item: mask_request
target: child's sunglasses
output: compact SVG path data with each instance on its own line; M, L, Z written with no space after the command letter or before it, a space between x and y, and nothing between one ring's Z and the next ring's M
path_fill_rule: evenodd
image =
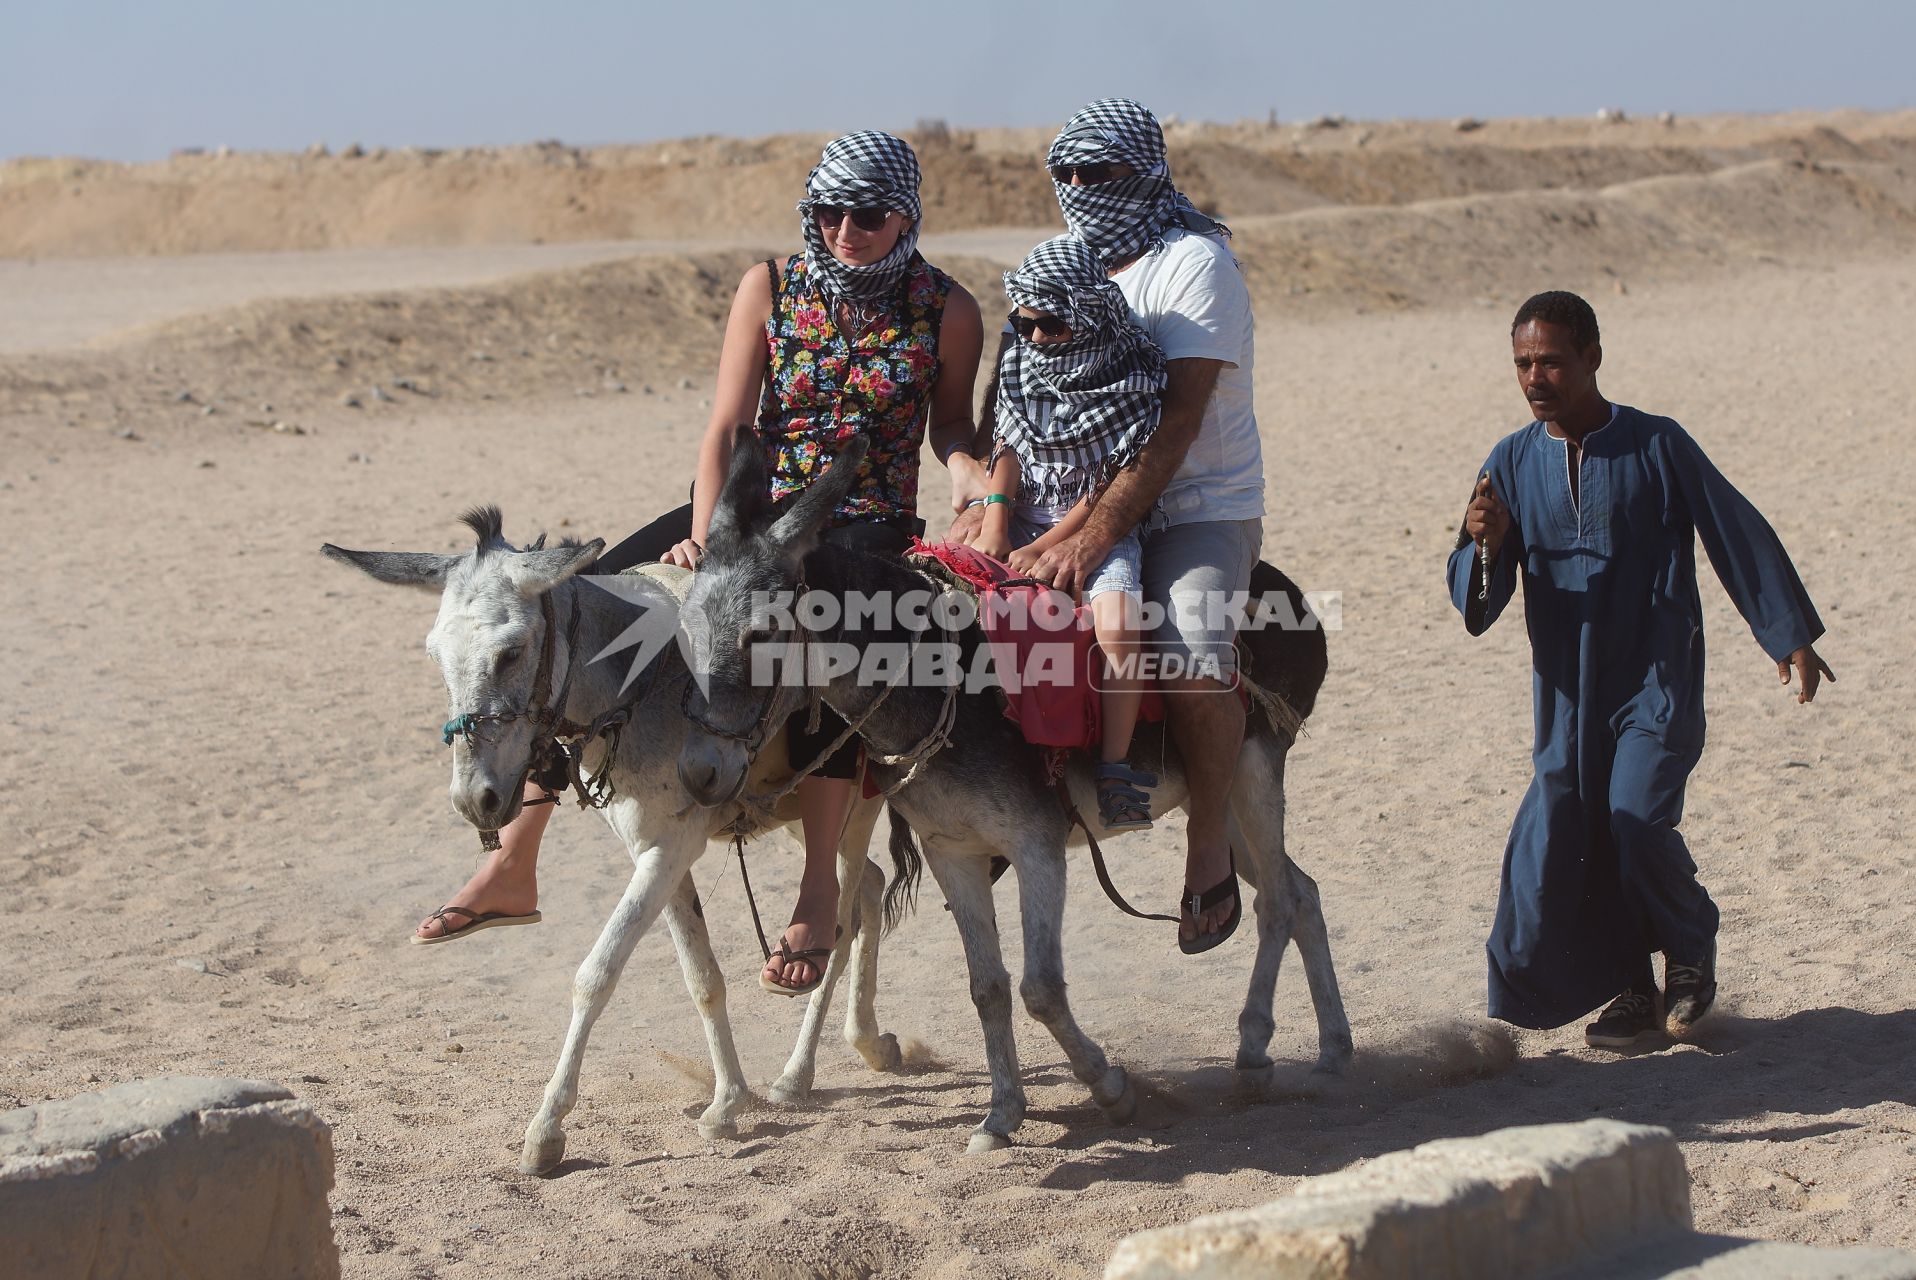
M1009 323L1020 338L1028 341L1032 339L1035 333L1042 333L1048 338L1067 339L1073 334L1070 324L1065 318L1052 315L1030 317L1013 310L1008 317Z

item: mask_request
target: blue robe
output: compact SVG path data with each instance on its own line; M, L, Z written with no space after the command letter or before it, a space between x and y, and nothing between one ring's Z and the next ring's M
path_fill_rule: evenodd
M1719 919L1679 833L1684 787L1704 745L1704 652L1693 533L1701 540L1726 591L1771 659L1781 661L1824 631L1778 536L1676 422L1617 405L1608 424L1584 438L1577 499L1571 497L1568 446L1536 421L1498 442L1483 468L1512 516L1512 527L1490 569L1488 599L1478 599L1482 580L1477 548L1461 538L1447 565L1450 591L1471 635L1479 635L1501 615L1522 575L1525 618L1533 653L1534 777L1515 818L1505 852L1499 903L1488 947L1490 1016L1532 1029L1556 1027L1576 1019L1649 975L1654 951L1698 964L1713 943Z

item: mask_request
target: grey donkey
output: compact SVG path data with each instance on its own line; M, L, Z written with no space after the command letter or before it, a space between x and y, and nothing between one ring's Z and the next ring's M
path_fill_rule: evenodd
M751 1099L727 1019L724 979L713 953L689 869L714 837L729 836L754 796L772 794L790 775L781 741L738 804L704 809L692 805L678 783L686 668L676 645L667 643L623 691L627 661L595 661L652 605L677 609L682 572L660 565L654 578L622 577L619 595L576 576L599 555L603 542L517 549L504 541L499 511L485 507L464 517L479 541L465 555L351 551L327 544L322 551L383 581L440 593L439 612L425 644L444 676L451 709L453 807L483 832L495 831L517 816L527 775L553 736L630 712L619 732L593 735L584 745L582 769L611 788L601 813L634 859L633 877L574 980L571 1019L557 1066L524 1139L521 1169L549 1172L565 1154L564 1119L575 1103L585 1045L636 943L662 912L674 942L686 983L702 1019L715 1075L714 1097L697 1124L706 1137L731 1136ZM854 806L841 841L839 917L846 927L809 1002L792 1056L770 1092L778 1102L803 1101L812 1086L817 1048L834 986L849 963L854 976L844 1035L873 1070L897 1069L901 1054L895 1037L879 1030L874 1010L882 873L865 855L881 803L865 800ZM742 823L751 834L797 818L795 796L771 808L759 803Z
M1073 1070L1111 1121L1123 1123L1135 1113L1136 1095L1126 1075L1077 1024L1067 1003L1062 943L1067 844L1074 834L1058 796L1045 779L1042 756L1005 717L997 691L928 684L901 675L935 644L955 645L958 669L969 670L983 636L974 622L958 631L923 625L916 604L901 611L872 608L871 601L934 591L937 585L905 564L820 544L816 533L846 491L864 451L857 440L788 508L768 507L760 449L740 438L684 615L700 631L707 697L690 696L680 771L686 790L703 804L725 806L748 785L754 725L775 724L814 692L863 736L878 779L892 794L894 878L887 912L896 915L915 881L914 830L959 929L993 1083L990 1110L969 1140L973 1152L1006 1146L1026 1108L1012 1031L1009 977L1002 961L988 868L995 855L1016 868L1025 953L1020 993L1029 1012L1056 1037ZM1341 1072L1352 1050L1316 884L1286 856L1283 783L1290 738L1253 713L1236 766L1228 825L1239 872L1256 891L1257 948L1239 1024L1236 1068L1253 1090L1271 1081L1274 988L1284 948L1297 941L1318 1021L1318 1071ZM1251 669L1298 714L1309 714L1327 666L1324 631L1314 626L1250 631ZM1167 740L1141 728L1132 754L1162 774L1153 807L1159 814L1183 805L1187 794L1181 767ZM1074 807L1096 826L1090 763L1077 759L1066 776ZM1251 584L1255 593L1281 593L1295 612L1303 609L1302 593L1276 570L1260 564ZM849 608L783 611L767 605L806 591L850 603ZM805 677L788 679L763 661L768 646Z

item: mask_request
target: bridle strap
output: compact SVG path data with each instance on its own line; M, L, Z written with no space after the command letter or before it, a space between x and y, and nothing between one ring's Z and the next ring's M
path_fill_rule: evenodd
M464 736L470 742L481 724L505 724L521 719L532 719L538 738L550 736L563 722L563 710L576 664L569 653L575 647L580 615L578 596L573 594L567 624L566 639L569 655L567 672L555 698L551 690L554 655L558 646L557 618L550 590L540 596L545 631L530 698L521 710L501 713L460 713L444 724L441 731L446 745L451 746L456 737Z
M580 620L579 598L575 588L570 601L565 637L568 654L567 670L555 696L552 690L552 671L560 638L551 589L541 594L541 611L545 629L531 695L525 707L519 711L493 714L461 713L442 727L445 744L451 746L455 737L463 736L471 743L481 723L505 724L522 718L533 721L534 745L529 771L537 770L559 746L557 738L577 729L563 715L576 666L577 637ZM574 755L566 753L566 763L571 785L577 790L582 805L592 805ZM479 832L481 848L489 854L501 848L497 830ZM559 794L548 789L538 799L522 802L521 808L559 803ZM601 807L610 797L607 791L596 807Z
M527 714L544 720L563 708L547 708L547 702L551 695L551 676L557 642L557 627L551 589L540 596L542 617L545 625L545 634L528 706ZM576 594L573 598L570 620L575 630L578 610ZM572 663L569 656L566 683L569 687Z

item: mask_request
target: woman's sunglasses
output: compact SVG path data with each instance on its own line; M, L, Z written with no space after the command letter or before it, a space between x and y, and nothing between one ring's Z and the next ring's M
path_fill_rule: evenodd
M1008 321L1018 336L1025 341L1031 340L1035 333L1043 333L1047 338L1068 339L1073 333L1068 321L1061 317L1050 315L1030 317L1013 310L1008 317Z
M852 208L835 205L820 205L815 207L814 212L817 221L822 228L836 229L848 215L857 229L868 233L876 233L884 228L891 212L883 208Z
M1075 177L1079 184L1085 186L1101 185L1127 175L1123 172L1127 166L1112 162L1082 164L1065 164L1052 166L1048 169L1054 181L1060 184L1069 185Z

